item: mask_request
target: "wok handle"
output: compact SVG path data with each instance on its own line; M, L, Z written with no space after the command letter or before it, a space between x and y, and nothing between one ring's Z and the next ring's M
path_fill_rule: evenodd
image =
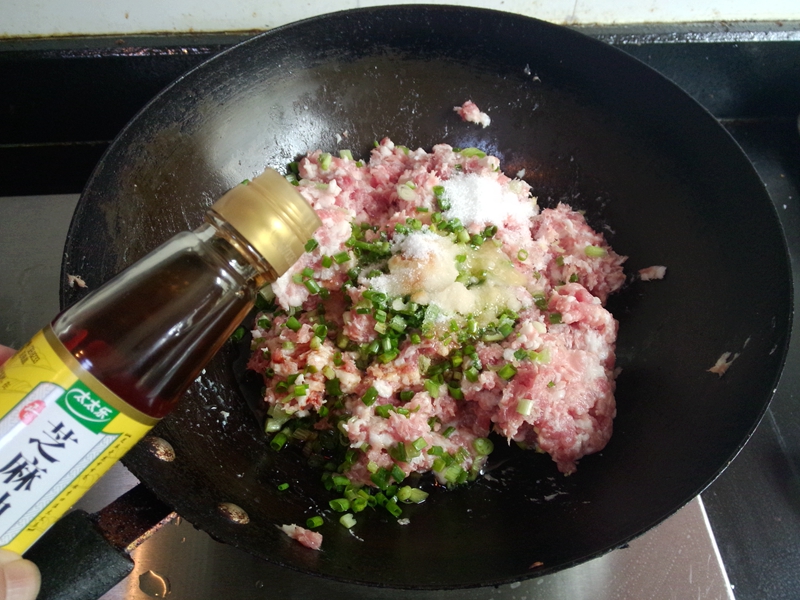
M39 566L42 578L39 600L95 600L113 587L133 570L134 562L126 553L113 546L94 525L89 514L81 510L76 510L55 523L23 556Z
M176 516L170 507L162 503L146 488L140 484L97 513L89 514L81 510L71 512L56 523L23 556L38 565L42 576L41 590L37 600L96 600L128 575L134 569L134 562L128 554L161 527Z

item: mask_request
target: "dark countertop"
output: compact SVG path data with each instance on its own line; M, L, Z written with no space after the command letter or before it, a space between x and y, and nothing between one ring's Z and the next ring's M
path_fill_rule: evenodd
M79 193L105 147L133 114L170 81L208 57L245 37L241 35L187 36L69 39L63 40L0 41L0 166L0 196L14 196ZM707 108L736 139L753 162L781 216L792 261L795 282L800 282L800 138L797 127L800 99L800 28L797 24L775 23L732 26L721 24L679 28L668 26L581 29L586 33L605 40L661 71ZM702 495L734 592L739 599L792 598L800 597L800 403L800 343L796 336L790 347L787 366L767 414L743 452Z

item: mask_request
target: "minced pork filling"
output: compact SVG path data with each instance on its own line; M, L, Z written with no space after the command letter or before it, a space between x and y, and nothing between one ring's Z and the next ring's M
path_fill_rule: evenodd
M338 156L315 150L294 165L289 177L323 220L299 262L271 286L273 296L257 317L249 367L263 375L273 449L292 441L303 445L306 455L329 467L323 476L338 491L350 490L347 509L357 511L377 489L409 502L424 499L424 491L401 484L412 472L431 472L441 484L453 487L478 477L493 446L490 433L550 455L562 473L571 474L581 456L601 450L610 439L615 411L614 390L616 321L604 307L606 298L623 284L622 258L586 222L582 215L564 204L540 210L527 182L504 175L497 158L475 148L457 149L442 143L429 151L408 149L384 138L372 151L368 161L355 160L347 149Z

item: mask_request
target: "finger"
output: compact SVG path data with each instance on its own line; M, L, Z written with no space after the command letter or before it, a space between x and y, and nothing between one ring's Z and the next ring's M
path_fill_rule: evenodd
M15 353L15 350L4 345L0 345L0 364L2 364Z
M18 554L9 550L3 549L0 548L0 567L11 562L20 560L23 558Z
M35 600L40 588L41 579L39 571L35 564L28 560L20 559L5 564L0 572L2 573L3 585L0 589L0 593L4 592L6 594L1 597L5 600Z

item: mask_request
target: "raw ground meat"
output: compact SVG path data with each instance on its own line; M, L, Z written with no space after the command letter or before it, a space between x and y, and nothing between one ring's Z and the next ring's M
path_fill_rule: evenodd
M275 307L259 315L253 334L254 351L248 367L263 375L271 418L267 429L310 446L309 455L325 447L325 438L343 443L347 451L338 471L354 486L384 487L388 481L399 485L409 473L432 471L441 484L458 485L479 475L491 446L487 438L492 432L520 445L548 453L562 473L573 473L581 456L601 450L611 437L614 411L616 321L603 304L625 281L621 258L579 213L564 204L540 210L527 182L504 175L498 159L474 148L456 150L445 144L415 151L384 139L374 148L368 162L355 161L348 151L337 157L317 150L300 160L292 179L323 220L303 258L273 285ZM461 107L469 117L474 106L469 102Z

